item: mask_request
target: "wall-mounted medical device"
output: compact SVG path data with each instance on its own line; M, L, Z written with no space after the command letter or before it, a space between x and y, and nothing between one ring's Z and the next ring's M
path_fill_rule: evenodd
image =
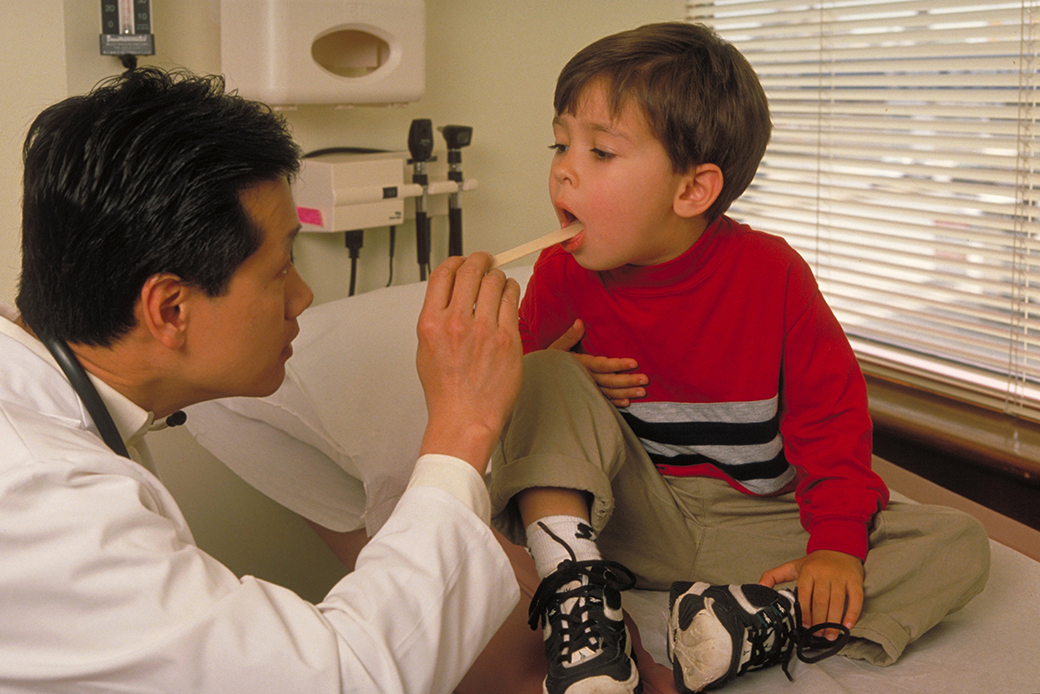
M150 0L101 0L101 20L100 51L102 55L121 56L154 55L154 36L152 32Z
M304 159L299 173L293 181L293 193L303 232L340 232L348 230L393 226L403 223L406 216L404 199L455 194L476 189L476 179L427 181L426 185L405 182L405 167L411 155L408 151L358 154L335 153Z
M425 0L221 0L222 71L229 84L244 96L276 106L312 104L397 104L415 101L422 96L425 85Z
M393 256L397 226L410 217L415 220L420 279L425 279L430 267L430 218L433 214L427 206L433 199L448 195L449 203L444 212L450 215L449 254L462 254L461 214L458 205L459 193L476 189L477 180L463 178L460 169L454 166L447 180L431 180L423 167L420 174L413 174L410 184L405 182L405 166L410 165L417 170L427 162L437 160L432 154L433 130L428 119L414 120L409 135L409 151L344 151L338 148L310 153L303 159L300 170L293 182L293 191L302 232L342 233L351 258L349 296L354 294L358 260L365 229L387 227L390 239L390 284L393 280ZM443 129L451 133L461 129L471 133L469 126L447 126ZM417 153L423 158L421 162L416 160Z
M294 180L293 193L303 231L320 232L332 232L398 225L404 222L404 161L408 156L408 151L358 154L330 154L304 159L299 173Z

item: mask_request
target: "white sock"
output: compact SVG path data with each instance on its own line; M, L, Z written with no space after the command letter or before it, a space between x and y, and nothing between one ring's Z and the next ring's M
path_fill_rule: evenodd
M528 547L534 559L539 578L544 578L555 571L561 562L568 560L581 562L602 559L596 543L596 536L589 522L579 517L561 515L543 518L527 526L526 530Z
M528 547L534 559L539 578L543 579L555 572L561 563L568 560L580 562L601 559L594 532L588 522L582 518L561 515L547 517L533 523L526 527ZM598 643L592 643L570 654L571 664L586 658L595 656L600 647ZM560 610L571 615L575 607L585 602L583 597L571 597L560 603ZM587 576L581 576L557 588L561 592L572 591L587 583Z

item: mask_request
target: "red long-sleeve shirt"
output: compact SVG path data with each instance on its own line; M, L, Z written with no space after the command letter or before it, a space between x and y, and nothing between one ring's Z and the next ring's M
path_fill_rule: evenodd
M663 475L716 477L751 495L767 495L795 489L803 525L810 534L807 552L827 548L866 558L868 525L874 513L888 504L888 489L870 468L871 428L864 380L847 339L819 291L808 265L785 241L721 217L682 257L651 267L626 266L602 273L585 270L557 245L541 253L519 309L525 352L546 348L580 317L587 327L580 349L592 355L634 358L649 381L646 397L621 410Z

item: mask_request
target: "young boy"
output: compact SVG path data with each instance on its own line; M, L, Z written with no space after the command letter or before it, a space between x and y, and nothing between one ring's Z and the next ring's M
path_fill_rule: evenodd
M494 462L492 501L497 527L532 552L542 583L531 605L532 628L542 621L548 665L546 693L639 692L640 686L620 608L620 591L630 586L672 590L668 642L677 688L684 693L717 687L741 673L788 659L807 642L829 640L844 654L882 665L895 661L906 645L982 589L988 572L988 540L977 521L948 509L890 502L887 487L871 469L871 429L864 381L845 335L820 294L809 267L782 239L755 231L723 215L752 179L771 133L768 104L754 71L737 50L703 26L667 22L609 36L583 49L565 66L557 82L550 194L561 224L582 221L585 230L539 257L520 309L526 357L523 391Z

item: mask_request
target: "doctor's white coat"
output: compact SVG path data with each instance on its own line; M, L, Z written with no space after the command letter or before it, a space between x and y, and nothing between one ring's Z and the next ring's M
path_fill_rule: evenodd
M356 570L339 582L319 605L309 604L287 589L250 577L240 578L198 548L173 498L157 478L136 463L113 454L101 440L71 387L42 345L11 322L10 307L0 308L0 398L0 693L113 691L218 693L449 692L515 605L518 593L512 569L486 523L488 494L474 469L449 457L425 456L393 514L360 555ZM132 452L147 457L142 438L153 418L105 386L98 386Z

